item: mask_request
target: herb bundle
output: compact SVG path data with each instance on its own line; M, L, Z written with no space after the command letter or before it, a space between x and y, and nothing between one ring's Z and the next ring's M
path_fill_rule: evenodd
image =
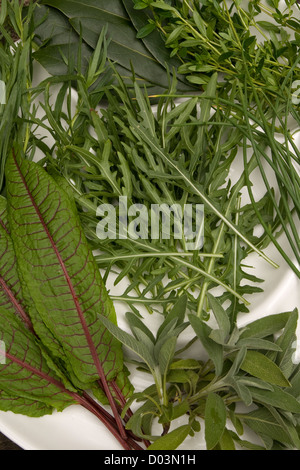
M299 173L299 151L295 143L290 118L298 125L297 104L290 98L291 85L298 76L298 34L292 42L288 36L255 17L264 6L250 1L246 12L239 2L201 2L117 2L106 8L106 27L99 16L91 21L89 11L95 11L95 2L88 0L84 16L78 1L50 2L50 10L38 4L23 13L17 2L5 2L12 18L19 12L21 41L10 54L6 43L2 52L9 62L29 37L28 47L53 76L33 87L31 69L21 91L26 103L19 118L12 117L2 155L6 199L1 198L1 240L2 245L0 338L7 344L6 363L0 370L0 408L37 417L78 403L99 417L125 449L173 450L203 430L207 450L262 449L299 449L299 366L295 360L298 311L278 313L238 327L239 315L248 314L252 294L263 292L261 278L247 266L247 255L254 253L275 270L279 266L266 255L266 247L275 246L283 259L299 278ZM112 204L120 216L119 197L126 197L129 205L144 205L149 212L152 205L204 204L204 232L202 249L189 251L185 238L114 237L98 240L99 205ZM134 45L157 59L154 76L135 50L123 57L127 64L117 60L128 39L117 46L112 26L114 14L122 12L117 27L138 35ZM280 25L297 29L291 1L283 13L274 2L265 9ZM112 301L122 301L128 309L126 331L120 328ZM134 390L128 376L132 368L150 381L146 390ZM116 286L127 278L128 286L121 296L108 295L105 287L114 273ZM157 330L145 326L142 308L159 315ZM259 45L249 32L254 25L272 37ZM39 148L45 157L37 164L30 162ZM18 151L6 158L12 141ZM249 428L257 436L256 442L247 438ZM255 181L258 173L261 178L259 198ZM101 404L110 404L112 415L104 411ZM36 377L44 379L40 387L35 387ZM201 86L202 94L195 94L194 85ZM53 32L53 20L62 28ZM50 143L39 135L49 133ZM285 45L280 49L278 33ZM293 254L286 252L286 240ZM17 129L24 130L17 139Z

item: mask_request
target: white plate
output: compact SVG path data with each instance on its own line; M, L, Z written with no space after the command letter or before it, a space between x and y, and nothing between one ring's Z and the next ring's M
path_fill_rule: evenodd
M61 413L56 412L52 415L39 418L31 418L20 415L16 415L11 412L0 412L0 431L25 450L122 450L122 448L101 422L86 410L79 406L72 406ZM264 252L274 261L280 265L279 269L274 268L254 254L250 256L247 262L250 266L255 266L254 274L266 280L262 286L264 293L252 295L247 298L251 301L250 314L240 316L238 321L241 326L260 317L292 310L296 307L300 309L300 283L297 277L282 259L274 248L270 247ZM188 438L179 449L192 450L205 450L205 445L203 436L201 431L193 438ZM132 381L137 390L143 389L151 383L139 373L137 377L133 370ZM123 294L124 284L114 287L112 277L107 284L111 294L117 296ZM126 329L126 324L122 321L125 310L124 304L116 303L116 309L120 326ZM150 326L157 328L156 316L145 315L145 322ZM201 360L202 354L198 344L192 353ZM37 82L46 77L45 73L41 68L36 76ZM300 145L300 134L299 132L296 144ZM297 352L295 359L300 361L300 356Z

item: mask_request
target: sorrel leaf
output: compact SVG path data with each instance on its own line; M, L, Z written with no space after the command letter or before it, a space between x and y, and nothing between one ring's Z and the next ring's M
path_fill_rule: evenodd
M76 402L71 391L69 393L54 372L50 368L40 347L33 333L26 329L22 322L13 312L6 308L1 306L0 309L0 338L6 349L0 348L1 363L4 362L0 367L0 388L7 396L17 396L30 402L35 401L39 401L60 411Z
M108 295L89 246L85 238L72 202L67 195L45 171L42 167L35 163L19 159L13 152L8 159L6 169L9 222L22 285L27 287L41 318L51 333L59 342L64 351L65 366L69 372L73 372L80 382L87 384L100 380L108 395L107 382L117 379L118 373L123 371L123 358L121 344L113 338L98 319L100 313L115 323L116 317L113 304ZM55 348L50 350L54 356L58 353ZM62 360L60 356L56 358Z
M74 375L73 371L68 370L70 378L65 376L64 352L61 347L59 351L54 347L56 354L61 354L60 359L54 358L49 352L51 340L56 343L56 339L42 322L29 295L24 302L24 294L18 274L16 258L12 241L10 237L10 227L7 215L7 206L5 198L0 198L0 355L0 410L8 411L33 417L37 417L52 413L54 409L61 411L66 407L75 403L80 404L100 419L126 449L130 447L123 438L127 436L124 428L120 435L117 428L123 426L120 420L119 424L87 394L85 387ZM125 404L125 395L128 390L127 370L125 367L118 378L117 383L112 383L112 389L116 398ZM114 405L113 396L106 393L99 387L96 391L94 385L92 389L97 392L96 397L106 403L111 399ZM28 311L36 313L33 317L29 316ZM37 328L33 328L33 322Z

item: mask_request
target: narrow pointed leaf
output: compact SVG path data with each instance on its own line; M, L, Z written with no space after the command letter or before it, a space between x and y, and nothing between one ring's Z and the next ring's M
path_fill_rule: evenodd
M261 318L247 325L242 329L240 337L242 339L251 337L264 338L270 335L277 333L285 327L292 312L285 312L279 314L271 315Z
M102 316L101 315L101 320L105 326L111 333L113 335L123 344L141 358L148 365L149 369L154 369L156 365L153 358L151 352L145 344L129 334L125 331L122 330L108 319Z

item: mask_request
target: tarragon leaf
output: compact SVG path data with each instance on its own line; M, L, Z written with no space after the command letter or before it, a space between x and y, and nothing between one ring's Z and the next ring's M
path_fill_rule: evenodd
M79 381L86 384L101 380L102 387L107 388L107 382L115 380L123 369L123 358L121 345L108 331L99 320L100 313L116 323L116 316L113 304L108 295L89 246L84 236L77 213L67 195L45 171L41 166L35 163L19 159L13 152L8 159L6 169L9 222L22 285L26 286L43 321L52 334L60 343L65 355L65 366L73 371ZM50 350L55 355L57 350Z

